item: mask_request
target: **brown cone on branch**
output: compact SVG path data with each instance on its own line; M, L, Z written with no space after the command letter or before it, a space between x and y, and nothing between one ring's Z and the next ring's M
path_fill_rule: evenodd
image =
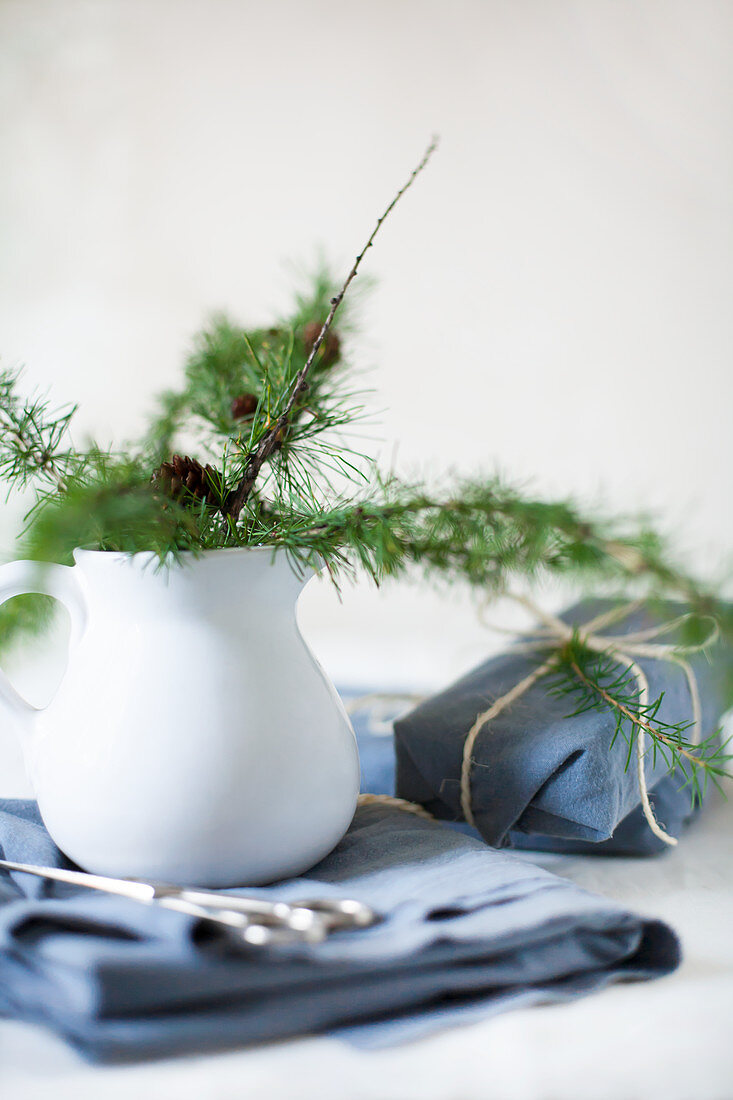
M329 367L335 364L340 358L341 342L337 334L329 329L326 334L319 350L316 363L320 362L320 366ZM305 346L306 354L309 355L322 329L322 323L318 321L310 321L303 328L303 341Z
M218 472L210 465L204 466L195 459L188 456L174 455L171 460L163 463L154 472L152 478L153 485L174 499L183 497L188 492L198 499L209 501L217 501L219 494L218 486L221 480Z
M258 399L253 393L242 393L233 399L230 409L232 418L236 420L245 419L251 417L254 413L258 404Z

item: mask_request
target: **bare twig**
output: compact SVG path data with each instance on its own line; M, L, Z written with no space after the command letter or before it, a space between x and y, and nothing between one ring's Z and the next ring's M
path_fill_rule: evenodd
M398 202L427 164L438 144L438 138L433 138L422 159L403 186L397 193L379 218L371 234L356 259L340 291L331 299L330 310L304 365L296 377L290 396L282 412L272 426L263 436L249 460L239 483L229 496L225 506L225 515L228 522L236 523L242 508L250 495L263 465L280 444L284 431L288 424L296 401L307 388L307 381L312 365L337 311L366 253L371 246L382 224Z

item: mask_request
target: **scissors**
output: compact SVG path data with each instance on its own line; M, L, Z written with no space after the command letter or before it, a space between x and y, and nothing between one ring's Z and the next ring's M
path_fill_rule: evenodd
M346 898L322 898L285 902L238 894L226 894L202 888L183 887L161 882L109 877L56 867L33 865L0 859L0 869L28 874L45 879L87 888L174 910L226 929L238 940L252 946L264 947L300 943L320 943L334 932L364 929L379 921L378 913L363 902Z

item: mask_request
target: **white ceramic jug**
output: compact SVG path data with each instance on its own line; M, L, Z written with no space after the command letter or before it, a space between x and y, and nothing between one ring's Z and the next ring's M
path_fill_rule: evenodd
M360 782L354 734L337 694L300 636L294 606L303 585L282 551L259 548L211 551L198 558L160 567L153 555L76 551L74 567L19 561L0 567L0 602L24 592L43 592L60 600L70 612L72 627L68 671L48 707L39 710L23 700L0 672L0 698L23 735L26 764L44 822L57 845L74 861L92 872L219 887L262 883L306 870L332 849L350 825Z

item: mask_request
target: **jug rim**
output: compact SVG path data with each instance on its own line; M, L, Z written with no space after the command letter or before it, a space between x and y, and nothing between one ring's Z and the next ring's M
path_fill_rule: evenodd
M286 552L287 548L283 546L269 545L246 546L208 549L197 552L186 550L179 551L175 557L171 554L161 559L154 550L146 550L133 552L123 551L111 551L78 547L71 552L75 563L80 559L91 558L102 559L112 561L129 561L155 558L165 565L168 561L172 564L180 558L186 561L195 561L216 556L243 554L249 555L256 554L268 554L273 557Z
M136 574L151 573L161 576L173 576L183 572L197 574L202 570L208 574L217 567L225 568L226 561L231 569L238 560L243 569L246 563L259 572L268 566L282 575L285 567L301 587L312 577L321 573L325 565L322 560L306 563L299 562L282 546L242 546L198 551L181 551L180 556L168 555L161 559L154 550L133 552L92 550L77 547L73 552L74 564L82 574L103 577L111 570L116 574L119 569L127 569Z

